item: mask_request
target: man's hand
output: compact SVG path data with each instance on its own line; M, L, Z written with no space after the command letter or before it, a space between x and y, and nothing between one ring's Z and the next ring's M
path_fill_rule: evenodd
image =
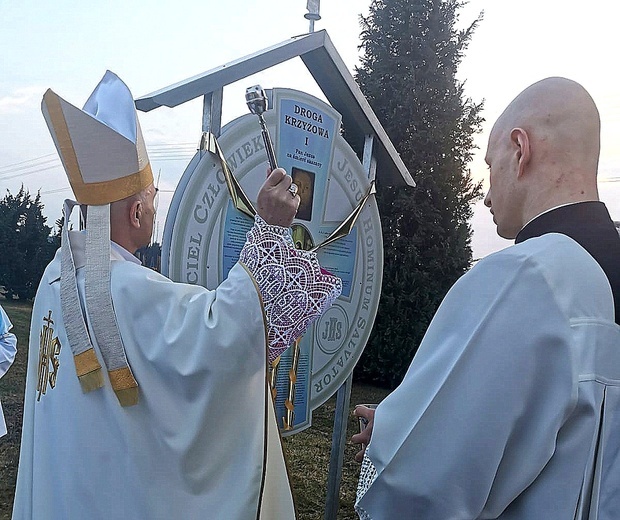
M355 455L355 459L358 463L362 461L366 448L370 441L374 424L374 420L375 410L362 405L357 405L353 412L353 415L360 418L360 421L367 424L360 434L356 434L351 437L351 441L356 444L361 444L361 450Z
M300 203L300 199L299 195L294 195L288 190L292 183L292 178L281 168L277 168L269 173L266 180L259 191L257 198L257 211L261 218L271 225L275 225L289 228L295 216Z

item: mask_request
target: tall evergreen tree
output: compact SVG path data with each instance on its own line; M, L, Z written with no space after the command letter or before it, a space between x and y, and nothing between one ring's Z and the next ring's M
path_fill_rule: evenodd
M476 103L464 95L464 85L456 77L458 67L482 14L464 30L457 30L458 12L467 2L456 0L372 0L368 17L362 18L362 61L356 72L356 79L416 182L417 188L395 188L378 184L378 204L382 222L385 256L383 285L378 314L371 337L355 373L357 380L393 387L400 382L436 309L450 286L470 267L472 259L470 219L472 215L472 203L481 197L481 186L473 182L467 167L474 149L473 136L480 131L482 102Z
M10 299L17 297L25 299L33 299L45 268L51 259L58 244L54 237L50 236L51 228L46 225L46 218L42 215L43 206L39 193L33 198L22 186L17 195L12 195L7 189L7 194L0 202L0 287L4 287L5 296Z

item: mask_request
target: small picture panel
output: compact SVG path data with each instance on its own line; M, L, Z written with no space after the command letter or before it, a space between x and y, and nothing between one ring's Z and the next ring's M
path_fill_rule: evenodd
M312 212L314 193L315 173L294 167L292 169L292 180L298 187L298 193L301 200L296 217L296 218L307 221L311 221L312 217Z

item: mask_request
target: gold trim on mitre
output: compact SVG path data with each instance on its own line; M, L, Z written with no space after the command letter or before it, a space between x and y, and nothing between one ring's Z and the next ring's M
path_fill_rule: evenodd
M131 175L112 180L95 183L84 183L81 178L70 181L76 198L81 204L92 205L101 205L117 201L138 193L153 183L153 176L150 164L147 164L145 168Z
M51 134L67 174L76 199L80 204L95 205L102 205L126 198L139 192L153 183L153 175L145 149L136 149L144 146L136 115L136 122L138 135L137 144L132 142L91 115L70 104L50 89L43 95L42 110ZM105 164L116 178L94 182L85 182L87 170L94 167L84 157L80 163L80 155L75 148L75 140L88 136L89 146L94 148L100 144L102 135L107 137L110 148L107 153L110 162ZM80 149L82 155L86 152L83 140ZM128 170L124 175L123 168Z

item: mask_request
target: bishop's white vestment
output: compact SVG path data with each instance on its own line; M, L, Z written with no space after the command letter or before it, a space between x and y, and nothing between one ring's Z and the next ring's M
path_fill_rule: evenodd
M620 330L614 319L614 305L610 285L601 267L576 241L552 232L485 257L454 285L440 306L401 385L377 407L371 441L364 457L356 507L361 519L471 520L476 519L567 520L616 520L620 518Z
M296 516L267 380L267 329L259 283L246 266L257 262L255 255L244 247L246 265L235 264L226 280L215 290L174 282L140 265L125 251L115 245L112 249L111 286L115 315L131 369L139 385L140 399L135 406L121 407L108 380L102 388L83 394L63 322L59 295L60 251L45 271L33 307L20 462L13 519L223 519L227 520L288 519ZM84 294L82 234L70 232L81 299ZM337 298L341 286L339 279L330 297Z

